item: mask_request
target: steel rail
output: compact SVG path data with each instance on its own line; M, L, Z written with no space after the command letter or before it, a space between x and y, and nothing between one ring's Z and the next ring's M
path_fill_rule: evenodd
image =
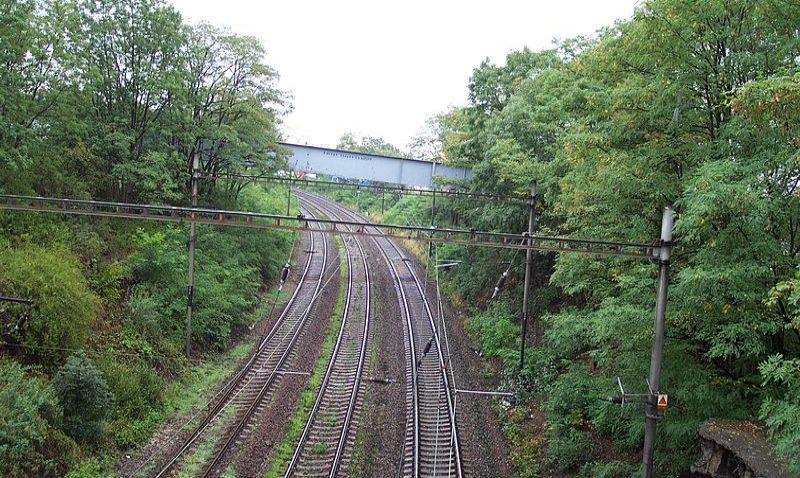
M382 246L378 243L377 239L373 238L375 245L378 249L388 265L400 296L400 303L405 321L405 329L407 330L408 346L408 352L410 356L411 380L411 392L413 431L413 453L412 464L414 477L419 477L419 444L420 440L419 433L419 415L417 362L414 334L411 324L411 308L408 302L407 296L398 272L392 261ZM351 217L357 215L354 213L350 212Z
M401 296L401 304L403 308L408 339L411 369L412 420L413 422L413 477L419 477L420 431L419 421L420 423L418 384L418 365L415 343L414 331L411 321L411 309L405 289L403 286L399 273L386 252L383 247L378 244L376 239L376 244L389 266Z
M323 256L320 276L316 284L314 292L309 303L301 315L294 328L294 332L282 352L274 369L268 372L267 378L241 418L237 422L229 436L223 441L221 449L216 453L201 475L204 478L208 478L221 462L234 442L240 435L242 431L249 422L269 389L274 382L277 373L287 360L302 330L314 304L322 285L328 253L327 237L322 233ZM283 310L289 310L288 306Z
M364 302L364 324L353 382L341 427L337 444L328 474L329 478L334 478L337 474L342 460L347 439L357 402L367 351L371 309L370 307L371 291L369 275L370 271L362 245L358 239L353 239L359 251L364 274L365 285ZM341 346L344 340L344 333L350 319L350 306L353 299L353 290L354 268L350 249L345 241L345 247L348 270L348 286L345 305L336 343L333 350L315 401L307 421L284 476L288 478L301 463L302 452L307 443L313 425L317 418L324 399L328 393L335 366L339 363ZM331 210L306 197L300 196L303 200L327 216L332 217Z
M417 275L412 266L407 264L407 266L422 297L422 299L435 342L439 365L439 369L444 382L444 387L450 420L450 424L453 449L455 451L456 475L459 478L463 477L462 461L455 417L455 413L454 404L441 345L441 341L435 321L431 312L427 297ZM400 255L401 253L397 245L392 241L388 241Z
M257 348L250 357L246 363L223 388L212 400L217 401L196 428L194 433L189 437L153 478L159 478L168 473L178 460L193 444L202 434L213 420L225 408L229 405L234 391L241 381L252 368L264 347L275 335L281 323L295 301L309 272L313 255L309 254L301 276L294 290L281 315L267 334L262 337ZM309 237L310 244L309 248L313 250L314 244L314 235L310 232Z
M317 412L321 405L322 398L330 380L335 361L340 349L347 320L349 316L352 293L353 278L352 255L345 241L345 250L348 282L342 319L334 348L318 392L307 421L286 471L284 476L288 477L294 469L300 457L300 453L307 438ZM317 208L322 212L321 208Z
M414 411L414 453L413 476L416 477L420 476L420 436L419 387L416 342L411 308L408 296L399 273L383 247L375 241L392 271L400 291L409 335L412 375L412 400ZM436 344L439 375L443 380L449 418L451 438L450 442L455 453L455 460L456 476L459 478L463 477L462 459L455 420L454 405L438 332L425 292L412 266L406 262L406 266L414 281L415 289L418 293L425 308L425 314ZM327 201L333 206L352 217L361 217L357 213L350 211L335 203ZM404 254L392 240L386 240L397 255L403 258ZM440 431L437 426L436 435Z
M404 225L323 219L251 212L185 207L149 205L88 200L81 200L0 194L0 209L56 213L183 223L188 222L211 225L304 231L308 230L310 224L317 224L325 232L373 237L386 237L398 239L499 248L623 256L646 259L653 259L660 249L658 244L648 244L551 236L432 227L428 228ZM348 230L337 226L350 226Z
M255 378L263 375L261 370L253 370L258 360L263 359L269 361L278 349L272 350L267 356L266 348L275 338L286 323L287 317L295 305L301 292L306 278L310 274L314 256L309 254L303 273L293 294L280 316L269 332L261 340L256 351L250 358L246 364L225 387L223 395L197 428L195 432L161 469L155 476L159 477L164 476L174 467L180 457L185 454L210 425L226 408L232 404L239 394L243 393ZM286 357L286 351L290 350L315 300L322 283L327 257L327 243L323 234L323 255L321 268L322 272L314 285L314 291L309 302L295 324L290 324L290 328L279 340L278 346L282 345L290 333L294 332L277 365L271 368L265 380L267 386L272 383ZM316 230L311 230L309 236L309 246L312 251L315 246L314 237ZM266 387L259 387L260 392L264 391Z

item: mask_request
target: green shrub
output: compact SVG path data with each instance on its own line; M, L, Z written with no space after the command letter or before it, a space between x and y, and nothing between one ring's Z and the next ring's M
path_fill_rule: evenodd
M46 367L51 368L62 362L66 354L63 349L84 347L90 327L94 320L100 300L90 290L75 256L67 250L50 249L33 245L25 245L17 248L7 248L0 250L0 288L5 294L26 297L35 301L30 310L30 320L20 335L20 340L29 347Z
M106 419L110 416L113 406L113 397L109 391L108 386L101 372L83 353L79 352L69 358L64 366L60 368L53 380L53 386L64 413L63 429L70 436L83 443L96 443L101 438Z
M163 408L163 400L164 382L154 369L144 363L134 364L121 363L108 358L100 364L109 389L114 398L114 409L110 429L116 444L122 446L130 446L138 444L148 437L153 427L157 423Z
M597 462L588 463L581 469L581 475L594 478L634 478L640 476L640 468L638 464L636 465L626 462L620 461L612 461L607 463Z
M62 412L53 389L43 380L35 376L29 376L21 366L11 361L0 359L0 476L9 477L38 476L59 473L73 460L77 452L76 444L61 432Z
M111 476L104 472L103 466L97 459L91 458L82 461L71 469L65 478L98 478L104 476Z
M275 279L291 248L292 235L270 231L262 232L239 229L219 229L199 226L197 236L195 288L193 324L193 339L197 347L218 350L224 349L235 326L245 324L248 318L244 311L253 307L258 301L256 293L263 281ZM184 337L184 320L186 303L187 265L186 239L188 234L184 226L172 226L153 232L140 229L135 238L138 250L129 259L133 277L137 284L132 288L129 301L130 315L129 328L153 345L159 354L170 354L179 349ZM259 199L247 193L247 204L258 210L274 210L274 198Z
M104 301L111 303L117 302L122 297L121 282L130 272L128 268L123 262L116 261L109 264L100 266L91 274L91 281L92 289L104 299Z
M537 398L550 391L557 376L557 369L554 355L546 349L540 349L532 347L528 347L526 351L526 358L523 370L517 375L516 380L517 385L516 396L519 401L526 401L531 398ZM517 373L517 368L511 368L509 372Z
M566 428L558 433L550 436L548 442L548 454L550 463L560 471L567 471L576 469L590 457L593 451L593 447L592 443L589 439L588 433L580 431L574 428Z
M519 336L519 327L515 322L512 314L510 301L504 299L490 303L486 310L478 313L469 320L468 331L473 338L480 344L482 353L487 356L502 357L510 352L513 356L516 352Z
M544 407L550 423L548 435L548 453L552 463L562 470L574 470L592 458L592 444L588 436L594 429L592 418L600 408L608 406L600 401L604 393L604 380L600 377L593 376L585 366L574 363L567 371L558 377L553 384Z
M759 367L766 386L773 385L776 389L762 401L759 417L764 420L776 445L777 451L789 460L789 464L792 471L800 474L800 457L797 452L800 448L800 359L784 359L782 355L778 354L771 357Z

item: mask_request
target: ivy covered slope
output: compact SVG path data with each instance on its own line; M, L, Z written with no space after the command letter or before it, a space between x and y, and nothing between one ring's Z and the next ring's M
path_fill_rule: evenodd
M208 25L187 25L173 8L160 0L133 2L100 1L0 0L0 192L5 193L163 204L189 205L189 173L191 157L199 153L204 174L269 173L282 165L284 152L277 147L279 117L288 106L275 86L276 72L263 63L264 49L256 40ZM183 355L186 300L188 228L184 225L54 216L39 213L1 212L0 217L0 295L30 298L32 305L0 303L0 475L9 477L113 474L108 469L119 450L144 442L167 415L176 385L194 375ZM198 227L193 338L196 361L206 361L227 348L258 318L259 291L276 276L291 247L291 234L204 227ZM286 191L233 181L203 179L200 190L200 205L275 213L283 210Z
M472 188L495 192L526 191L532 177L539 181L540 232L648 243L658 236L662 208L672 203L677 211L662 390L670 394L671 410L660 423L656 455L659 476L675 476L697 457L696 427L706 417L761 418L776 444L800 472L800 361L797 278L800 257L800 46L800 3L781 0L730 1L649 0L639 5L633 18L601 31L595 39L581 38L560 42L551 50L509 52L504 66L485 61L474 71L469 86L471 103L442 117L444 151L449 160L473 166ZM532 330L536 347L522 380L547 416L546 447L551 468L587 476L614 476L635 473L643 434L643 413L632 405L621 419L618 408L600 400L614 393L617 375L634 391L645 390L652 334L656 268L650 263L604 257L538 254L535 258L533 306L539 325ZM472 319L472 328L486 352L515 362L522 261L517 257L505 299ZM448 248L447 257L469 259L445 273L457 295L486 300L511 254ZM526 211L504 205L439 201L440 223L456 214L465 222L480 229L524 231ZM519 464L536 451L521 425L522 435L515 435Z

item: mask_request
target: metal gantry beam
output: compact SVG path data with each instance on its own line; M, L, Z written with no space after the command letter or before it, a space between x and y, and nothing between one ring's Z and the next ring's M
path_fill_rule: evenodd
M202 179L230 179L264 183L287 184L291 186L322 189L339 188L368 191L378 193L388 193L419 196L445 196L504 202L524 206L531 197L525 194L508 194L504 195L436 188L430 189L417 189L409 187L380 184L361 184L349 182L341 182L325 180L313 180L298 178L263 175L253 175L226 173L222 173L214 175L203 174Z
M428 228L414 226L365 222L355 222L261 213L189 207L153 205L2 194L0 198L0 209L120 218L182 223L191 223L239 227L277 229L293 231L306 231L310 224L317 224L325 233L385 237L426 242L447 243L485 247L622 256L644 259L656 258L660 250L660 245L533 235L525 233L510 233L433 227ZM338 226L351 226L346 229Z

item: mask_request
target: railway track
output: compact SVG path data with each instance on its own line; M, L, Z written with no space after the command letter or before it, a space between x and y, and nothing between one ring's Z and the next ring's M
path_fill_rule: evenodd
M429 477L449 477L460 478L464 476L458 433L455 423L454 392L451 385L435 322L423 287L407 256L392 239L372 237L373 241L391 270L405 325L407 416L402 458L397 475L406 478ZM365 221L363 217L333 202L305 192L302 197L316 204L324 204L326 209L342 219Z
M221 433L221 437L214 446L211 459L207 461L201 469L200 476L207 477L221 474L226 460L235 447L244 441L266 405L282 375L288 371L284 369L285 364L296 353L295 346L324 283L326 270L331 254L327 239L323 233L310 230L308 237L308 254L302 275L295 290L283 312L269 332L262 338L255 352L248 361L218 394L193 432L174 453L170 454L153 477L169 476L181 466L181 460L201 443L213 440L215 434ZM338 268L333 272L338 276Z
M371 296L370 272L364 249L359 238L342 236L345 249L348 280L342 319L333 350L307 421L284 476L288 477L328 477L346 476L355 438L354 425L358 421L363 399L362 376L367 364L370 326ZM339 214L313 197L302 195L301 199L308 206L312 206L333 220Z

